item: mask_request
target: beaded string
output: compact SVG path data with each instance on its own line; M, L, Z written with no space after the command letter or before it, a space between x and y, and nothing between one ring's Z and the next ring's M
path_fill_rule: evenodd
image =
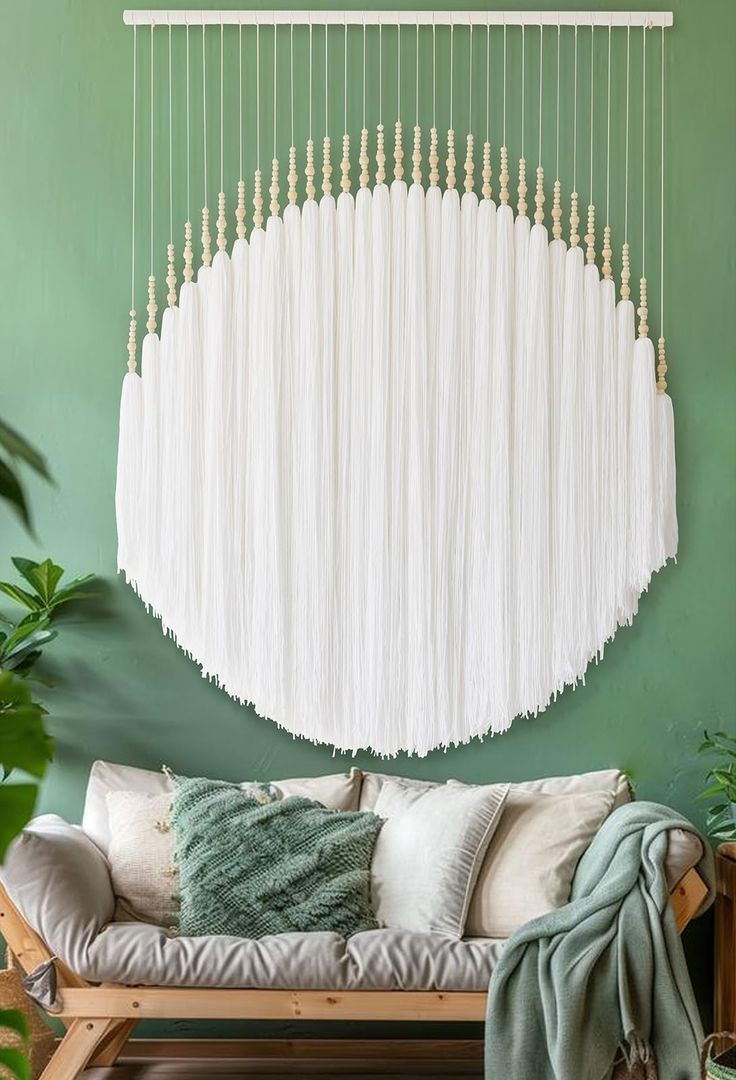
M346 193L350 190L350 181L349 177L350 167L349 151L350 147L350 139L348 131L348 81L347 74L348 52L348 25L346 19L344 23L343 46L343 89L344 93L343 108L344 117L341 170L341 190Z
M472 95L473 75L473 26L471 22L469 29L469 65L468 63L469 77L468 97L469 107L468 132L466 138L465 180L464 185L466 193L472 191L474 186L474 180L472 120L472 109L473 99Z
M553 205L551 214L553 221L552 231L554 239L561 239L562 233L561 219L562 215L561 202L561 187L559 175L560 123L560 57L561 31L560 18L558 13L557 32L556 69L556 152L555 179L553 190Z
M203 165L204 187L204 204L202 210L202 232L201 236L202 246L202 265L206 267L210 265L212 258L210 244L208 196L207 187L207 114L206 91L206 60L205 37L205 26L203 23L202 28L202 85L203 107Z
M238 75L239 98L238 115L239 141L239 178L237 188L236 229L237 238L243 239L246 233L245 218L246 214L245 205L245 186L243 178L243 113L242 46L242 23L238 24L238 50L239 54Z
M379 75L378 79L379 121L377 128L376 159L376 184L382 184L385 180L385 161L384 138L383 111L383 80L382 76L383 60L382 33L382 24L379 20Z
M190 49L189 24L187 18L186 25L186 62L185 66L186 86L186 212L183 277L185 282L191 282L193 272L192 226L191 221L191 155L190 151L191 137L190 108L191 104L190 81Z
M500 153L500 172L499 176L500 190L500 200L502 205L507 205L509 201L508 183L509 179L508 164L508 153L506 139L507 95L507 28L504 14L503 19L503 85L502 108L502 145Z
M590 138L589 155L590 159L589 168L589 196L587 230L585 237L586 245L586 262L590 265L595 265L595 210L593 194L594 166L594 39L595 24L591 15L590 84Z
M135 304L136 221L136 161L137 107L137 26L134 21L133 28L132 100L132 173L131 196L131 299L129 313L129 330L127 350L128 356L127 366L130 373L135 372L137 365L136 356L137 352L136 335L137 326Z
M665 184L665 29L662 25L661 34L661 100L660 163L660 334L658 342L657 393L664 393L667 388L666 376L667 368L665 349L664 310L664 206Z
M328 46L328 26L325 22L324 80L325 84L324 117L323 158L323 165L322 170L323 174L322 187L323 195L330 195L332 188L331 177L332 173L331 154L331 142L329 134L329 115L328 111L329 101L328 89L329 85L328 64L329 53Z
M260 94L260 23L256 20L256 151L257 165L254 178L253 217L253 224L255 228L262 228L263 220L262 210L263 206L261 160L261 117Z
M277 147L277 36L278 27L274 21L273 30L273 133L271 183L269 189L270 200L269 209L272 217L278 216L280 207L278 197L280 192L279 179L279 164L276 153Z
M294 139L294 48L293 44L294 26L293 22L290 26L290 131L288 186L288 200L291 205L295 204L297 200L296 184L298 179L296 168L296 149Z
M368 131L366 125L366 31L365 18L363 14L362 25L362 114L361 137L359 161L360 167L360 187L367 187L369 180L368 167L369 163L368 148Z
M412 158L413 165L412 176L413 183L421 183L422 176L421 169L421 129L419 123L419 46L420 42L419 21L417 17L416 28L415 57L415 114L414 137L414 146Z
M436 122L436 30L435 17L433 12L432 21L432 122L430 130L430 145L428 157L430 186L434 187L438 185L439 178L438 165L439 161L438 146L438 136Z
M610 206L610 143L611 121L611 51L612 31L611 20L609 16L608 37L607 70L607 122L606 145L606 223L604 227L602 252L603 258L603 276L607 279L612 277L611 262L612 251L611 246Z
M648 329L647 321L648 317L647 284L645 264L646 252L645 242L646 236L646 117L647 113L646 84L646 36L647 28L645 23L642 27L642 248L641 261L642 269L640 281L640 299L637 313L639 317L638 334L642 338L648 335Z
M543 208L545 199L544 192L544 171L542 166L543 96L543 25L540 19L539 62L539 122L538 145L538 164L536 172L535 214L534 219L536 224L542 224L544 219L544 212Z
M521 156L519 160L519 167L517 192L518 196L517 205L517 211L520 216L526 216L527 207L526 196L527 191L526 174L525 141L525 23L522 16L521 27Z
M574 87L573 96L573 190L571 194L571 209L569 222L570 226L570 243L571 247L578 247L580 237L577 231L579 223L577 181L577 127L578 81L578 27L576 21L574 27L574 78L573 83Z
M397 19L397 119L395 123L394 152L394 178L399 180L403 178L403 157L404 155L402 141L401 100L401 25Z
M626 107L625 130L624 209L624 242L622 246L622 261L620 295L622 299L627 300L630 296L630 264L628 234L629 182L629 143L630 121L630 47L631 27L630 18L627 29L626 68Z
M224 25L221 13L220 22L220 187L218 195L217 240L218 251L223 251L226 247L225 227L226 229L224 179Z
M491 183L491 156L490 133L490 15L487 13L486 30L486 128L485 139L483 147L482 192L484 199L490 199L492 194Z
M308 109L309 131L306 150L306 163L305 170L306 184L305 189L308 200L313 199L316 191L314 183L315 170L314 163L314 148L312 122L313 116L313 28L310 15L309 20L309 78Z
M154 100L155 94L154 71L154 25L152 21L150 31L150 269L148 283L148 303L147 307L148 319L146 325L149 333L155 332L157 307L155 299L154 252L154 147L155 143L154 134Z
M166 282L168 287L167 300L169 307L175 306L176 300L176 277L174 263L173 223L173 126L172 119L173 115L172 96L172 28L169 22L168 29L168 131L169 175L168 179L169 201L169 241L167 247L167 256L168 262Z
M450 75L449 98L449 127L447 135L447 155L446 164L447 174L446 185L448 189L454 189L456 185L455 167L456 163L455 152L455 134L453 126L453 92L454 70L454 24L451 14L450 29Z

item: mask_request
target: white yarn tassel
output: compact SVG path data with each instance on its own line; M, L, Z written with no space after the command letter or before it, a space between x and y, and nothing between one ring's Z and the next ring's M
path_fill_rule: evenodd
M159 459L160 387L160 342L156 333L150 332L144 337L141 356L143 401L143 435L141 451L140 487L141 501L141 524L137 590L147 607L151 607L153 595L156 591L159 554L158 546L160 537L159 525L160 517Z
M417 181L409 189L406 216L406 250L408 269L406 280L405 339L405 447L402 483L405 512L404 562L405 642L402 661L406 669L406 748L423 756L435 745L426 718L434 715L432 657L430 632L431 612L429 601L429 554L430 508L425 497L430 482L427 429L427 387L426 383L427 319L425 203L423 189Z
M601 363L600 306L600 280L596 264L587 263L584 272L584 350L585 376L581 384L582 396L584 449L583 454L584 476L584 549L586 561L582 571L588 575L587 646L586 661L596 655L606 635L599 625L601 608L600 585L600 543L599 438L600 411L599 382Z
M445 729L453 715L459 658L454 653L454 621L457 616L452 590L453 578L455 533L453 526L453 511L456 504L457 479L455 469L460 388L457 367L457 356L459 341L459 285L461 269L460 224L460 202L457 190L447 188L442 197L442 235L438 346L435 379L435 416L436 434L434 468L435 553L432 588L435 602L435 635L436 709Z
M118 540L117 555L117 571L124 571L128 582L135 587L138 579L137 565L140 551L140 526L141 500L140 477L140 456L143 422L141 377L134 371L128 371L124 377L121 394L115 502Z
M599 282L600 355L598 377L598 412L597 416L599 460L598 481L599 504L598 515L599 533L592 557L597 571L598 591L597 609L598 613L598 649L602 653L604 643L612 637L616 630L618 600L616 570L617 553L614 545L620 542L617 515L622 512L617 496L619 457L618 439L620 432L619 411L621 407L617 392L616 337L616 305L615 284L612 278L604 278Z
M657 549L659 554L654 569L659 569L667 560L676 558L678 547L678 526L676 508L676 481L674 416L672 401L667 393L662 392L655 395L655 423L657 454L655 466L656 478L656 501L655 518L658 537Z
M548 239L546 227L536 223L532 228L528 248L528 270L526 286L526 329L522 350L516 350L517 368L514 385L514 487L518 641L519 705L522 712L532 715L544 709L552 691L550 608L550 593L548 379L549 354ZM517 218L517 231L520 222L528 224L528 218Z
M339 702L340 686L335 680L337 643L334 639L332 614L339 599L334 594L334 544L336 513L336 436L338 320L337 297L339 280L336 201L329 192L320 199L320 253L319 286L321 321L321 350L319 361L321 381L322 435L320 442L321 457L318 502L318 531L319 543L314 553L314 574L316 591L318 644L312 636L314 653L313 667L318 676L317 701ZM353 220L351 216L349 223L342 221L341 244L346 240L349 250L341 249L340 253L349 274L352 264L352 240ZM345 327L348 356L351 346L353 330ZM330 179L325 169L326 183ZM326 737L330 739L328 723Z
M560 445L561 399L564 364L565 288L567 246L561 238L557 237L549 243L550 330L549 344L550 352L549 385L550 473L550 555L553 569L550 585L550 617L553 628L559 626L559 607L561 602L557 569L559 565L558 545L560 541L560 530L565 526L560 520L562 512L558 499L558 482ZM553 667L555 674L555 690L559 689L559 675L556 664L553 659ZM553 647L553 657L558 647L556 643ZM555 226L559 227L559 219L555 219ZM552 214L561 213L558 208Z
M629 571L629 555L631 540L629 533L629 512L631 494L629 487L630 468L629 453L630 402L633 376L633 353L635 334L635 310L633 302L627 298L618 302L616 309L616 384L617 450L618 474L614 494L616 510L615 520L616 536L614 549L615 561L617 608L617 620L619 625L630 624L638 604L638 594L632 592Z
M636 598L647 589L653 568L655 469L655 405L654 350L649 337L638 337L634 344L630 407L629 440L629 584Z
M169 306L164 309L161 328L159 385L161 420L159 428L160 486L160 507L159 538L160 560L154 595L150 599L160 616L164 633L169 632L175 619L175 607L179 581L178 550L177 534L175 530L177 489L175 477L178 448L179 413L181 408L177 356L178 351L177 326L180 313L177 307Z

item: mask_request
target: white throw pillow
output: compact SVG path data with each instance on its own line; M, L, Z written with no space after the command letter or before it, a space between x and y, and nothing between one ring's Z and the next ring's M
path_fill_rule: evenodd
M168 792L157 794L133 791L115 791L107 794L107 807L110 830L108 857L112 886L116 898L115 921L143 921L173 929L178 920L178 874L174 861L175 836L169 822L172 794Z
M371 869L372 902L379 922L386 927L418 932L433 932L462 937L472 891L486 850L501 815L509 785L472 786L451 784L429 787L387 778L382 784L373 810L378 816L386 819L376 842Z
M82 824L83 830L104 854L108 854L110 839L107 796L110 792L121 791L155 795L165 794L170 791L170 783L163 771L154 771L97 760L92 765L88 782ZM284 797L292 795L301 795L317 800L332 810L357 810L359 806L362 772L354 767L349 772L324 776L272 781Z
M544 794L536 781L533 785L517 784L510 787L501 820L485 855L469 909L465 932L467 936L505 939L526 922L568 902L573 877L578 861L613 808L616 797L616 790L579 792L570 794Z

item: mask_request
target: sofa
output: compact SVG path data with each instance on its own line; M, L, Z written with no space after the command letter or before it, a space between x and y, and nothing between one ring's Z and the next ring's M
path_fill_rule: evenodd
M396 889L390 850L407 859L406 823L419 832L431 824L428 808L470 805L480 788L451 781L443 785L351 769L349 773L272 782L281 799L300 794L334 810L386 812L387 792L415 811L415 818L388 815L386 851L374 860L372 888L390 914L381 927L344 938L333 932L289 932L253 939L222 935L188 937L133 910L140 901L124 894L137 891L145 898L160 889L157 874L172 876L166 827L151 828L129 808L167 800L170 782L166 774L96 761L91 770L81 827L49 814L32 821L12 847L0 872L0 928L13 962L25 972L28 993L67 1025L67 1034L43 1075L44 1080L71 1080L88 1064L112 1065L140 1018L480 1021L484 1018L490 977L510 933L529 918L566 902L575 865L602 821L633 797L626 777L618 769L499 786L493 802L494 827L475 854L475 867L465 881L463 896L450 897L463 913L459 930L422 922L426 892L456 888L443 856L433 868L432 844L417 838L419 864L429 875L423 883L410 874ZM679 930L713 900L707 874L698 871L709 856L697 835L673 828L668 837L666 875Z

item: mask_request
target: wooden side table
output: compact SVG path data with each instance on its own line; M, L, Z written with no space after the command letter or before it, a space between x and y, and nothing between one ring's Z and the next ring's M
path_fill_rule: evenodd
M714 1022L716 1031L736 1031L736 843L726 843L719 847L715 855L716 873L715 933L715 1013Z

